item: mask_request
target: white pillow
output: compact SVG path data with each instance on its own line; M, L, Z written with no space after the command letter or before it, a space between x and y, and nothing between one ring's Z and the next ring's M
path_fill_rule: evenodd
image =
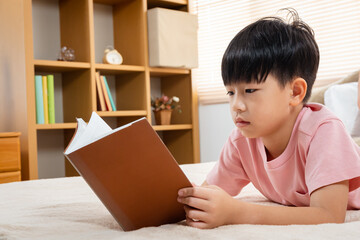
M358 82L350 82L352 83L341 84L330 86L326 91L324 95L324 104L340 118L344 124L347 132L353 136L360 136L360 115L357 103L358 87Z

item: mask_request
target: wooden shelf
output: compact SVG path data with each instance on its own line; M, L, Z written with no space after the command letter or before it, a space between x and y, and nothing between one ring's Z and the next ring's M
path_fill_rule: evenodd
M150 76L153 77L161 77L179 75L185 75L190 74L190 70L188 69L170 68L151 67L150 67L149 69L150 71Z
M148 8L158 7L169 8L185 7L188 3L188 1L186 0L148 0Z
M56 123L54 124L36 124L36 129L39 130L49 130L60 129L75 129L77 125L77 123Z
M24 1L23 14L20 19L24 19L22 27L16 30L23 39L25 51L20 48L15 50L24 52L25 70L17 69L12 72L25 71L26 78L13 84L15 90L19 83L27 89L20 88L22 101L28 103L18 110L21 116L16 118L19 126L23 127L23 142L25 151L22 172L24 180L38 179L38 163L44 162L46 154L41 154L46 144L51 143L54 147L50 151L54 158L63 158L62 150L70 141L77 126L75 118L80 117L89 121L92 112L96 111L113 129L142 117L146 117L152 123L151 97L163 93L170 96L178 96L181 100L182 114L174 114L172 118L173 122L178 124L151 126L158 132L166 146L180 164L200 162L199 154L198 113L197 97L193 90L194 85L191 76L191 70L182 68L150 67L149 62L147 20L147 9L154 7L161 7L184 12L188 11L189 0L83 0L79 1L59 1L55 4L49 4L45 1ZM54 74L54 89L56 109L61 109L62 123L46 124L36 124L36 117L35 74L40 75ZM97 111L99 103L97 87L95 79L96 71L107 76L108 86L118 111ZM108 44L113 45L121 54L125 63L120 65L103 64L101 60L103 49ZM50 60L57 54L56 49L61 46L68 46L75 50L77 62L72 62ZM71 176L78 175L76 171L66 159L65 164L65 176ZM47 41L49 30L56 33L51 40ZM101 41L96 39L106 33L107 37L101 37ZM16 3L7 4L16 8ZM160 77L152 81L151 77ZM44 14L46 11L53 14ZM7 13L6 8L3 12ZM41 24L45 22L50 24Z
M102 64L95 64L95 68L98 72L99 70L101 74L123 74L139 72L143 72L145 71L145 67L141 66L127 65L120 65Z
M174 124L170 125L153 125L154 130L159 131L164 131L181 130L188 130L192 129L192 125L190 124Z
M90 63L82 62L71 62L61 61L43 60L34 60L35 71L41 71L60 72L73 71L77 70L86 69L90 69Z
M120 117L137 116L145 116L147 115L147 111L145 110L130 110L126 111L97 111L97 114L102 117Z
M120 3L124 3L129 2L134 0L93 0L94 3L97 3L111 5L115 5Z

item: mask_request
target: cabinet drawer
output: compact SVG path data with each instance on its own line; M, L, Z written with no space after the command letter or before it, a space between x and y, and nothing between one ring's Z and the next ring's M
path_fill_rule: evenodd
M16 171L14 172L8 172L0 173L0 183L7 183L17 181L21 181L21 173L20 171Z
M0 137L0 172L13 171L21 170L20 169L20 142L19 137Z

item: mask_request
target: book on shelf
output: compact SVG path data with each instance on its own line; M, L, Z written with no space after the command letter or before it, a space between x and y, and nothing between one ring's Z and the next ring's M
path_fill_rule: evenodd
M101 87L102 88L105 101L106 105L108 111L113 111L110 100L109 96L105 83L106 79L105 81L104 76L101 75L100 77Z
M48 108L49 110L48 103L48 91L47 82L47 78L46 76L42 76L42 84L43 96L43 100L44 116L44 123L47 124L49 123L49 113Z
M48 98L48 113L49 117L48 117L50 125L55 123L55 109L54 92L54 75L47 75L47 80Z
M54 76L52 75L43 76L41 75L35 75L35 91L36 113L36 123L38 124L42 124L55 123L55 117L54 94Z
M105 85L106 89L110 102L112 110L112 111L116 111L116 109L112 95L107 81L106 76L103 76L103 78Z
M44 124L45 120L44 116L44 112L43 95L42 76L40 75L35 75L35 93L36 111L36 123L39 124Z
M187 178L163 142L145 118L140 119L113 130L94 112L87 125L82 119L77 119L77 129L64 154L85 180L113 216L125 231L138 229L142 227L155 226L177 222L186 218L183 205L177 202L177 193L179 189L192 186Z
M98 72L100 71L96 72L95 78L97 90L97 94L100 105L100 110L102 111L106 111L106 108L105 101L103 93L102 86L100 78L100 72Z

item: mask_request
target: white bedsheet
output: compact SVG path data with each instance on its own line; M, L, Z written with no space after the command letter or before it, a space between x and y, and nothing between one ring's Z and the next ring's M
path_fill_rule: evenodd
M264 239L269 240L274 239L278 240L287 239L314 239L319 240L324 239L328 240L335 239L360 239L360 211L348 211L345 224L327 224L304 226L299 225L281 226L246 225L230 225L208 230L202 230L189 227L182 223L165 225L158 227L151 227L129 232L124 232L81 177L65 178L38 180L4 184L0 184L0 239L125 239L248 239ZM214 163L203 163L191 165L183 165L182 168L191 181L200 185ZM264 204L275 204L266 200L253 186L249 185L241 192L239 199Z

